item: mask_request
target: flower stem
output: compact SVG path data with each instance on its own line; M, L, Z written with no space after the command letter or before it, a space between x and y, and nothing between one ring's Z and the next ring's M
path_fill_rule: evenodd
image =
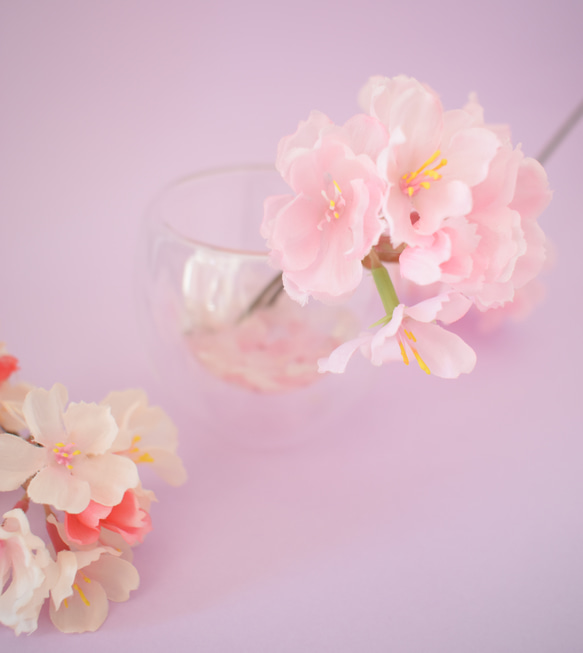
M394 310L400 303L392 282L388 271L381 261L373 247L369 255L371 263L371 269L372 275L386 313L386 318L391 319Z

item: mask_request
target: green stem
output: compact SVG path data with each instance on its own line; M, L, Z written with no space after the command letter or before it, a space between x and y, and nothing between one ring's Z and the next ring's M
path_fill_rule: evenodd
M388 271L381 261L374 248L370 253L371 267L372 275L386 313L386 318L383 318L383 321L389 321L392 317L393 311L400 303L392 282Z

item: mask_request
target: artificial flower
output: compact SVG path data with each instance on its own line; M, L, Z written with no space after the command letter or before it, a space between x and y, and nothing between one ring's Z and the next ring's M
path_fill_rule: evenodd
M375 332L368 331L338 347L330 356L319 361L319 372L343 373L351 357L358 350L375 365L395 360L402 360L407 366L414 358L422 371L444 378L456 378L462 373L470 373L475 366L476 358L474 351L457 335L434 323L438 319L446 324L458 319L470 308L470 302L460 295L444 294L428 299L410 307L400 304L395 308L389 321Z
M0 531L0 623L14 629L16 634L33 632L37 628L38 618L42 605L49 594L48 569L54 564L43 540L31 533L29 522L24 512L20 509L13 509L3 515Z
M62 550L58 553L56 562L58 571L51 590L50 617L54 625L63 632L72 633L92 632L98 629L106 619L109 609L109 601L121 602L128 600L130 591L137 589L139 582L138 572L130 562L119 557L119 552L109 547L99 546L85 551Z
M296 136L279 148L278 165L296 195L273 196L266 199L261 233L270 249L270 261L274 266L282 269L284 286L291 298L303 305L310 296L322 300L334 300L351 294L360 283L363 273L361 261L378 241L386 226L380 215L384 186L369 155L355 153L347 143L358 140L358 148L368 148L365 138L356 127L353 132L362 136L356 139L349 130L334 129L321 133L323 120L320 114L312 114L307 122L301 125Z
M405 243L412 245L421 244L441 227L444 219L465 216L472 208L472 188L485 179L490 164L500 144L494 131L472 124L473 116L463 110L444 112L436 92L414 79L401 76L393 78L372 77L362 90L359 99L364 109L383 123L389 134L389 144L378 156L379 171L389 186L383 205L384 214L389 226L389 234L395 247Z
M77 514L66 513L64 523L68 540L78 545L87 545L97 542L103 529L118 533L128 544L133 545L141 542L145 536L152 528L150 516L147 511L141 508L137 497L133 490L127 490L120 504L110 507L91 501L85 510Z
M50 391L35 389L28 393L24 402L23 413L34 442L30 442L13 435L0 434L0 490L13 490L30 478L27 491L31 501L52 505L56 508L71 513L78 513L84 510L92 500L107 506L119 504L125 492L138 484L139 479L135 463L127 457L111 453L110 449L119 430L108 408L94 404L72 403L65 409L68 397L65 387L57 383Z
M137 464L147 464L164 480L175 487L186 482L186 472L181 460L176 453L177 443L177 428L167 414L158 406L149 406L146 393L142 390L127 390L122 392L112 392L101 402L101 406L109 408L118 428L118 433L112 445L112 451L120 455L127 456Z

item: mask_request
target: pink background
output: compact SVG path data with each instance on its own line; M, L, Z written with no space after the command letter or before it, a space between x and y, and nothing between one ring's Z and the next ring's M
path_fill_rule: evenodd
M75 400L98 401L112 389L141 386L176 419L190 480L180 491L151 480L161 502L152 509L155 529L135 555L143 583L127 604L112 604L106 625L95 635L65 636L56 632L43 612L37 634L16 639L8 628L0 631L0 650L60 652L113 650L287 653L483 653L583 652L582 400L582 256L581 174L582 122L546 166L556 197L540 222L556 245L556 265L545 275L548 299L525 324L507 326L487 339L468 328L464 334L477 351L479 364L472 376L450 383L399 365L386 368L358 411L332 416L325 431L294 447L266 451L211 439L193 423L171 378L160 382L150 369L134 304L134 269L139 227L149 201L166 182L190 172L219 165L274 160L277 142L315 107L341 122L357 111L356 94L369 75L407 73L439 90L446 108L462 106L469 91L477 90L489 122L508 122L527 155L535 155L581 98L583 50L581 6L576 0L359 2L321 0L222 2L0 1L0 226L2 291L0 337L21 360L21 378L45 388L60 380Z

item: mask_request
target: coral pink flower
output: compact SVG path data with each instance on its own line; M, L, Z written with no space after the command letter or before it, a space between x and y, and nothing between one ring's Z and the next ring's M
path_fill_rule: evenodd
M365 110L384 124L390 135L389 146L378 156L378 168L389 187L384 206L384 214L389 224L389 232L394 246L421 244L440 227L446 218L465 216L472 208L471 188L485 179L489 165L499 146L499 141L493 131L473 124L473 116L463 110L444 113L438 97L432 90L413 79L400 76L392 79L379 77L372 77L360 93L360 102Z
M182 461L176 453L178 439L176 426L165 412L158 406L149 406L146 393L142 390L132 389L124 391L110 393L100 404L109 408L119 430L111 449L114 452L128 457L137 464L147 464L164 480L174 486L183 484L187 477Z
M65 513L65 529L68 540L82 546L94 543L98 541L102 528L119 533L128 544L133 545L140 543L148 532L152 529L150 515L140 507L137 497L133 490L128 490L120 503L112 507L104 506L95 502L91 501L85 510L77 514Z
M476 358L474 351L458 336L434 323L437 318L447 324L460 318L470 308L470 302L460 295L445 294L421 302L410 308L400 304L395 308L391 320L375 332L365 332L355 339L340 346L329 357L319 361L319 368L321 372L343 373L352 355L358 350L375 365L395 360L402 360L407 366L414 358L422 370L443 378L456 378L462 373L470 373L475 366Z
M311 295L317 299L330 300L349 295L359 284L363 275L361 261L378 241L386 225L379 215L385 185L379 177L372 159L365 153L356 154L346 142L357 142L357 148L374 149L364 132L358 128L331 128L322 132L323 115L313 113L307 123L302 123L296 134L281 145L278 154L278 167L296 194L267 198L261 232L271 250L270 259L274 266L282 269L285 288L292 298L303 305Z
M101 546L85 551L62 550L58 553L57 560L58 572L51 588L50 617L54 625L63 632L72 633L93 632L101 626L107 617L110 601L122 602L128 600L130 591L135 590L139 584L139 574L130 562L119 557L116 550Z
M10 379L13 373L19 370L19 364L16 358L6 353L6 349L4 343L0 343L0 427L6 431L12 433L19 433L26 430L26 425L22 413L22 407L26 394L34 387L26 383L11 384Z
M53 562L43 540L31 533L28 519L22 510L14 509L4 514L0 529L0 623L14 629L16 634L33 632L37 627L39 613L43 603L49 594L49 585L46 574Z
M65 409L68 397L65 387L57 383L50 391L36 389L29 392L24 402L23 413L34 443L12 435L0 434L0 490L14 490L32 476L27 491L32 502L52 504L55 508L71 513L80 513L89 505L90 500L110 506L120 503L126 490L138 485L139 479L135 463L126 457L110 453L110 449L117 435L118 428L108 408L94 404L72 403Z

